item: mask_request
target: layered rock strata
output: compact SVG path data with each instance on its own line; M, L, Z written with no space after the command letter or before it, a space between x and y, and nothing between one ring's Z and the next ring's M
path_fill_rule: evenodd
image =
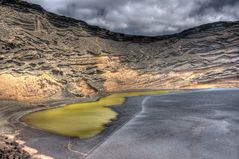
M0 0L0 99L9 99L23 101L38 101L71 97L80 97L84 98L97 96L109 92L133 89L199 88L232 87L239 87L239 22L221 22L199 26L174 35L152 37L136 36L114 33L104 29L86 24L85 22L49 13L39 6L25 2L14 0Z

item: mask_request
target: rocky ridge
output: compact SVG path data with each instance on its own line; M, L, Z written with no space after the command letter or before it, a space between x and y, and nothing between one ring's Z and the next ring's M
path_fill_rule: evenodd
M114 33L98 27L89 25L85 22L47 12L40 6L17 0L0 0L0 99L7 99L23 101L42 101L46 100L78 97L85 98L98 96L107 92L120 91L134 89L155 89L178 88L204 88L227 87L239 87L239 22L220 22L199 26L174 35L152 37L136 36Z
M4 137L0 136L0 159L31 159L30 155L25 151L23 149L23 147L22 147L16 142L6 137Z

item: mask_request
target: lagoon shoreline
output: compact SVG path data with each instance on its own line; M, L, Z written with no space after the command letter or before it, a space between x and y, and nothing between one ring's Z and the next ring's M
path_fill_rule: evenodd
M98 135L92 138L88 139L81 139L74 137L69 137L57 135L44 131L32 128L27 125L21 121L22 117L27 114L38 111L55 108L62 107L69 104L74 103L93 101L97 101L101 98L98 97L94 99L81 101L74 99L69 100L53 101L48 102L44 103L36 104L32 107L23 103L11 101L1 101L0 103L3 105L10 105L7 110L3 108L0 111L2 115L1 117L4 118L5 123L0 123L0 131L2 135L10 135L15 136L15 140L22 141L23 145L22 146L35 150L33 156L38 156L42 154L55 158L66 158L66 154L68 158L83 158L97 147L109 137L112 133L116 131L128 121L133 118L134 115L141 111L141 103L145 97L143 95L138 97L127 97L124 103L120 106L110 106L111 109L118 113L117 119L112 121L110 124L105 125L106 129ZM9 111L11 112L12 116L8 116ZM148 89L143 91L149 91Z

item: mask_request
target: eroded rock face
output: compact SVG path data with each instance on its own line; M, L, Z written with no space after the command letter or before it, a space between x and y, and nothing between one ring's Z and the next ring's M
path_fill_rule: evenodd
M61 98L62 89L62 85L59 83L54 79L48 75L46 74L41 75L37 76L33 75L28 75L14 76L10 74L1 74L0 77L0 98L3 99L9 99L23 101L27 101L31 100L32 101L46 99L55 98L60 96Z
M1 76L0 81L0 99L28 100L44 100L68 97L89 97L96 96L105 92L132 89L186 88L225 87L239 87L239 22L223 23L224 22L205 25L185 31L181 33L169 36L152 37L132 36L115 33L96 27L88 25L84 22L60 16L44 11L40 6L14 0L10 1L4 0L0 0L0 72Z

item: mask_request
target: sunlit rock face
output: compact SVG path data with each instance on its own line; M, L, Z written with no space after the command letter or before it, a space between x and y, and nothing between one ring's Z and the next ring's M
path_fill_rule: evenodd
M110 31L93 26L87 25L85 22L59 16L45 11L39 6L26 3L28 2L0 0L0 72L1 76L0 83L0 98L24 101L35 101L64 98L69 97L94 97L108 92L135 89L190 88L239 87L239 22L235 22L225 23L221 22L200 26L175 35L154 37L132 36L110 32Z

